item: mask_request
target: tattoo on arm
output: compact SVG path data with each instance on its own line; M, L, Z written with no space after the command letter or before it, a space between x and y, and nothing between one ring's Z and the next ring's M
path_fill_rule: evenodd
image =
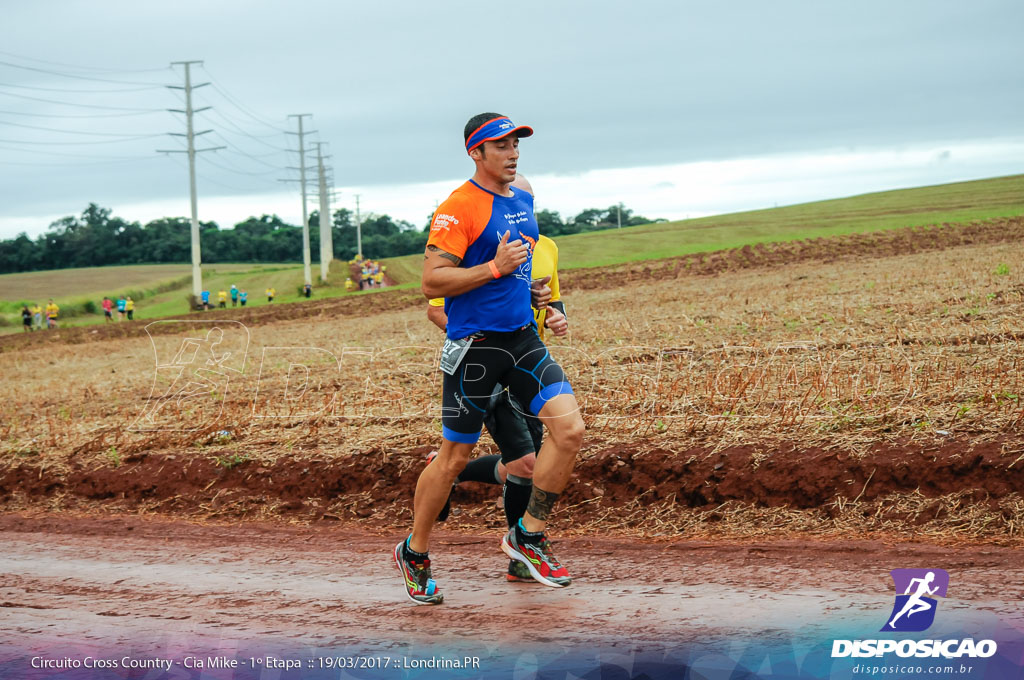
M560 494L542 490L534 484L528 506L526 510L531 516L540 521L546 521L552 509Z
M462 259L452 254L442 250L434 245L427 245L427 250L435 253L442 257L451 261L457 266L461 263Z

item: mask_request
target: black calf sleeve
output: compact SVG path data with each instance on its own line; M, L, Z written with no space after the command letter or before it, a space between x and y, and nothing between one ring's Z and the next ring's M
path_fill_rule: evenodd
M495 454L493 455L483 456L469 461L464 469L457 477L458 482L472 481L490 484L502 484L497 473L497 466L500 461L500 455Z
M524 514L529 503L532 491L532 480L517 477L513 475L508 475L503 491L504 507L507 523L510 528L516 525L518 521Z

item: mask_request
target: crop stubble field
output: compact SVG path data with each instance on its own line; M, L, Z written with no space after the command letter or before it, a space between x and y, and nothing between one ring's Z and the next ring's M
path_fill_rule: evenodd
M1020 545L1024 516L1024 450L1021 372L1024 367L1024 219L1010 218L980 223L824 239L574 272L564 278L572 334L551 347L573 382L588 425L585 446L553 527L561 535L595 530L651 537L859 536ZM270 519L287 522L350 522L377 533L409 525L412 491L425 454L440 443L438 379L433 364L441 335L425 319L425 303L407 290L309 307L224 315L220 325L203 316L151 327L152 336L111 337L77 328L34 341L11 338L1 354L0 509L26 514L161 514L203 520ZM473 531L503 526L495 487L461 484L447 528ZM202 342L215 324L224 337L211 355ZM192 382L188 397L166 397ZM231 353L219 366L205 360ZM485 435L478 451L494 449ZM198 340L181 353L185 337Z

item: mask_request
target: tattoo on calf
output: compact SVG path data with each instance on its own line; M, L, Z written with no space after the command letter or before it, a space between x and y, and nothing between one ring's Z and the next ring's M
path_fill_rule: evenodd
M552 509L560 494L542 490L534 484L529 503L526 511L534 518L541 521L546 521Z
M452 254L442 250L434 245L428 245L427 250L435 253L442 257L451 261L457 265L461 264L461 258Z

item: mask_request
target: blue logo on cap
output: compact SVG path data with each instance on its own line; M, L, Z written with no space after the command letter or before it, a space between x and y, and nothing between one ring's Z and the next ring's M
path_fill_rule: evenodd
M924 631L933 624L937 608L937 600L932 596L946 597L949 580L949 573L941 569L895 569L890 572L894 582L897 595L892 611L882 631L913 632Z

